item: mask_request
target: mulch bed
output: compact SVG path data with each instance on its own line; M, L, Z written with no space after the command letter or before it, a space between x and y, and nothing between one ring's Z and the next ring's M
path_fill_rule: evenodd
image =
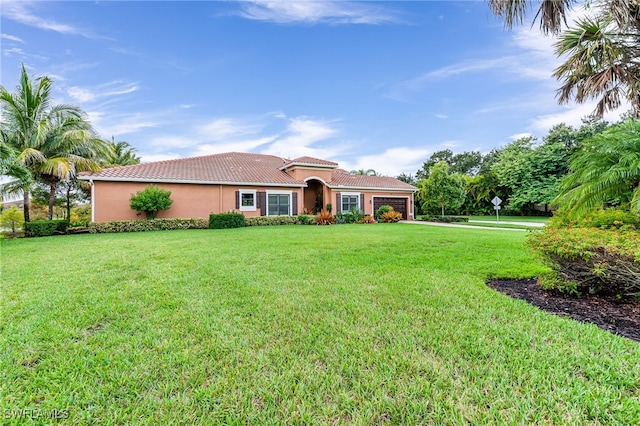
M603 329L615 334L640 342L640 301L622 301L613 296L587 295L579 297L574 297L541 289L535 279L515 280L501 279L488 281L488 285L492 288L511 297L524 300L531 304L551 313L570 317L578 321L592 323Z

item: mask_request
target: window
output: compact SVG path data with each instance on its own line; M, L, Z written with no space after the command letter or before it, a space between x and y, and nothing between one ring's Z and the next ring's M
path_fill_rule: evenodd
M268 210L267 212L268 216L287 215L287 216L291 214L290 212L291 202L290 204L291 197L291 193L268 193L267 197L268 201Z
M256 190L239 190L239 211L256 211Z
M360 193L341 193L341 212L348 212L352 210L352 209L356 210L360 210Z

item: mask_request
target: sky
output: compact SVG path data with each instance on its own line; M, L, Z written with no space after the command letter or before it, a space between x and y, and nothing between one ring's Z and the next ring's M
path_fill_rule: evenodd
M542 138L552 126L563 122L576 127L594 108L594 103L558 105L555 96L559 84L551 75L561 62L553 53L554 38L546 37L528 23L509 32L491 12L486 1L291 1L283 0L163 2L144 1L0 1L0 84L12 92L17 84L22 63L32 77L46 75L52 79L54 102L81 106L102 138L129 142L145 162L234 151L271 154L286 158L308 156L335 161L345 170L372 169L383 175L414 174L434 151L449 149L456 153L475 150L485 153L527 134ZM615 122L620 111L604 117Z

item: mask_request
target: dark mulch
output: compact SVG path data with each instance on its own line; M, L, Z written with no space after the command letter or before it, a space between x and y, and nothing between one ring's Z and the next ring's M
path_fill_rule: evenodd
M615 297L595 295L586 295L579 297L568 296L557 292L552 292L544 290L537 284L535 279L515 280L502 279L489 281L488 285L494 289L515 298L521 299L548 312L569 317L578 321L592 323L603 329L615 334L640 342L640 301L621 301Z

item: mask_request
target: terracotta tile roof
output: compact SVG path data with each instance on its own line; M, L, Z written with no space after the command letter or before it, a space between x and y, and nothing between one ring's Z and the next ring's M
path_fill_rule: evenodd
M352 175L341 169L336 169L337 163L310 157L301 157L294 160L286 160L277 156L249 153L231 152L227 153L147 163L104 169L98 172L83 172L79 174L81 179L88 180L158 182L228 184L260 184L265 185L302 187L307 186L305 182L296 180L283 170L284 165L306 165L333 168L331 182L326 182L330 188L375 189L405 190L412 191L417 188L391 177Z
M147 163L104 169L98 172L84 172L79 175L85 180L92 178L97 180L138 181L160 181L200 183L260 183L278 185L306 186L304 182L296 180L279 168L285 163L282 158L270 155L233 152L196 157Z
M322 166L327 167L334 168L338 166L338 164L330 161L307 156L302 156L304 157L299 157L295 159L286 161L284 165L286 167L293 165L309 165Z
M332 171L332 178L329 186L333 188L337 187L367 189L385 189L406 190L410 191L417 190L417 188L411 185L392 177L382 176L371 176L350 174L344 170L340 169Z

